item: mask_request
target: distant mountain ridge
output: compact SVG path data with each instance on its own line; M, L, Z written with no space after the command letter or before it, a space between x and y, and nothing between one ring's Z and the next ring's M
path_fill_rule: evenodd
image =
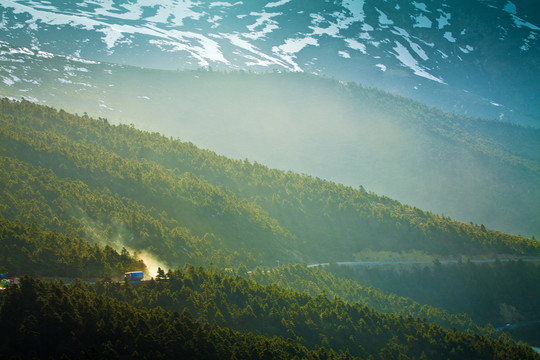
M57 1L50 3L28 0L0 0L0 7L0 39L18 45L54 53L116 63L166 69L181 69L211 66L216 69L267 71L271 70L302 71L331 76L344 81L355 81L419 100L453 112L540 127L540 92L535 80L540 79L540 6L527 0L453 1L435 0L398 3L376 0L311 1L295 0L267 1L220 1L210 2L141 0L137 1Z

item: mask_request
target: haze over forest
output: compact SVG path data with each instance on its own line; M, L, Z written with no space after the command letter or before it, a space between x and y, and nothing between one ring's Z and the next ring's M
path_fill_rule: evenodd
M540 138L539 95L540 23L538 6L525 0L392 2L382 0L199 2L170 0L41 2L30 0L0 0L0 321L0 358L200 358L415 359L538 359L540 331L540 241Z

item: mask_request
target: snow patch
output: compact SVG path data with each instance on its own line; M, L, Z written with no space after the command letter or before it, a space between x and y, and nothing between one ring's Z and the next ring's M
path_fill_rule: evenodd
M501 35L499 38L499 40L504 41L506 38L508 34L508 30L502 26L500 25L498 25L497 28L499 31Z
M385 72L387 69L387 67L385 65L381 64L376 64L376 66L380 68L381 71Z
M255 23L246 27L251 32L245 33L242 36L255 40L266 37L266 34L270 33L275 30L279 29L278 22L272 19L272 18L283 14L281 13L261 13L251 12L250 16L258 17ZM259 32L254 30L258 28L264 26Z
M273 51L276 52L275 49L282 53L289 54L294 54L299 52L305 47L309 45L319 46L317 39L310 37L306 37L304 38L290 39L286 39L284 44L273 48Z
M104 28L100 30L104 35L103 40L106 45L107 49L111 50L115 46L118 41L124 37L124 35L121 29L114 27L107 27L109 28Z
M250 60L252 60L245 63L246 66L261 66L266 67L274 64L274 62L255 57L255 56L247 54L243 54L244 58Z
M102 0L98 7L95 8L93 14L101 18L108 17L113 17L118 19L134 21L140 19L142 15L142 8L139 4L127 2L123 4L116 3L110 0ZM58 10L53 8L53 11Z
M10 100L15 101L19 101L22 99L35 103L39 103L40 101L36 98L32 96L26 94L20 98L13 97L9 96L3 96L3 95L0 97L5 97Z
M229 64L229 62L223 55L217 42L201 34L174 30L169 31L169 36L176 41L166 40L150 40L150 43L156 45L164 51L169 52L185 51L191 54L194 58L198 60L200 66L209 66L209 61L220 62L227 64Z
M411 48L422 60L426 61L430 58L427 55L419 45L413 42L409 42Z
M89 60L76 57L70 56L65 56L66 59L72 61L79 62L85 64L100 64L100 62L98 61Z
M396 26L395 25L392 31L391 29L391 32L404 38L409 44L411 48L418 56L424 60L428 60L429 59L427 55L421 47L416 43L412 41L410 36L408 32L405 30Z
M364 0L347 0L342 3L344 8L348 10L347 12L335 12L329 15L333 18L329 20L319 14L311 14L313 26L310 26L313 35L317 36L326 35L333 37L340 37L339 32L344 29L348 29L353 23L358 22L362 23L364 21L365 15L363 10ZM320 27L321 23L329 23L329 25L325 27Z
M441 50L437 50L441 55L443 59L449 58L448 57L448 55L447 55L443 52Z
M531 40L535 40L539 37L536 34L531 32L527 38L525 39L523 44L520 48L521 51L528 51L530 48L530 42Z
M431 28L432 26L432 22L428 17L423 14L419 14L415 19L416 23L412 26L415 28Z
M25 82L28 83L35 85L39 85L37 86L41 85L41 83L35 79L24 79Z
M2 82L8 86L11 86L15 84L15 82L12 78L8 77L6 77L2 76Z
M456 38L453 37L451 32L447 31L449 32L444 32L446 33L442 36L449 41L449 42L454 43L456 42Z
M394 27L391 31L394 34L400 36L404 38L410 38L410 36L407 31L402 28L395 26Z
M42 51L38 51L36 55L36 56L41 58L45 58L49 59L54 57L55 56L51 53L46 52Z
M338 51L338 55L344 58L351 58L350 54L348 52L344 51Z
M280 1L274 2L266 4L265 7L268 8L276 7L281 6L291 1L292 0L282 0Z
M379 18L378 20L380 25L384 27L386 27L383 25L393 25L394 23L393 21L388 18L386 14L385 14L377 8L374 9L379 13Z
M88 72L90 71L86 68L79 67L75 67L71 65L68 64L64 66L64 71L70 72L71 71Z
M22 47L18 48L11 48L10 47L9 54L23 54L27 55L34 56L35 54L32 50Z
M342 4L342 6L348 10L352 15L351 21L355 22L362 22L365 20L365 16L364 9L365 0L344 0ZM369 30L365 30L363 31L367 31Z
M392 48L396 52L395 57L405 66L413 70L414 74L428 79L434 81L445 84L443 80L434 76L429 73L421 66L418 63L414 58L409 52L404 45L397 41L395 41L396 47Z
M540 31L540 27L535 26L535 25L528 22L512 14L513 15L511 15L514 21L515 26L519 28L526 27L531 29L532 30Z
M447 13L446 14L443 10L439 9L440 15L438 19L436 20L438 24L438 29L441 29L446 26L450 25L449 19L450 21L451 17L451 14Z
M363 54L367 54L366 47L366 45L357 41L358 40L352 39L345 39L346 44L347 42L347 47L348 47L354 50L357 50L363 53Z
M324 28L320 27L319 24L327 21L321 15L317 14L311 14L312 20L312 24L316 25L314 26L309 26L309 27L312 31L312 35L319 36L324 35L328 35L332 37L335 37L339 32L340 28L337 23L330 23L328 27Z
M215 16L210 17L207 19L208 23L212 24L211 27L213 29L217 28L220 25L218 21L223 19L222 17L218 15L213 15Z
M114 109L108 106L102 102L99 105L100 108L112 111L113 109L114 111Z
M503 9L504 11L509 13L515 15L517 14L517 10L516 5L509 1L508 2L504 7Z
M304 70L293 60L297 57L293 54L297 53L307 46L311 45L314 46L319 46L317 39L308 36L304 38L286 39L284 44L277 46L272 47L272 52L276 54L287 63L293 67L289 70L300 72Z
M170 24L174 26L184 26L184 19L189 19L198 20L204 15L192 10L191 7L198 4L191 1L192 0L182 1L170 1L148 0L139 0L139 4L157 8L157 13L152 17L144 19L149 22L166 24ZM234 6L243 3L241 2L231 4L227 2L215 2L212 4L218 4L215 6ZM142 30L145 28L138 28Z
M209 4L210 9L211 8L214 7L232 7L234 6L244 4L240 1L233 4L228 2L214 2Z
M413 2L414 7L419 10L428 13L430 13L431 12L427 10L427 8L426 4L422 3Z
M136 4L127 3L119 6L116 1L108 0L101 0L93 13L82 8L75 14L68 14L48 11L48 9L30 2L34 7L22 4L16 1L9 1L7 7L12 8L15 14L29 14L34 23L42 23L53 26L61 26L67 24L73 27L86 30L93 30L104 34L103 40L108 49L112 49L125 34L140 34L167 39L170 33L159 29L152 29L152 26L121 25L117 19L126 20L140 20L143 6L155 7L157 10L155 16L143 19L150 23L159 23L170 24L174 26L182 26L184 19L189 18L197 20L203 15L190 9L195 3L187 1L162 2L155 0L141 0Z
M248 56L248 58L256 62L251 62L247 65L257 65L266 66L276 64L284 67L288 66L279 59L270 56L262 52L257 48L246 40L241 38L241 35L237 34L230 34L220 33L221 37L230 40L231 44L239 48L246 50L259 57L260 58L256 58L252 56Z

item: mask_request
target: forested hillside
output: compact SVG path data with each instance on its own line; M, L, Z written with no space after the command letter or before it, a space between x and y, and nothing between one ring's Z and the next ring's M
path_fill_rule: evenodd
M40 352L60 357L83 358L139 357L183 354L188 357L223 357L314 358L454 358L535 359L530 347L519 347L506 335L476 325L470 318L360 285L318 269L307 269L304 264L268 270L268 266L305 261L353 260L367 251L442 256L456 253L538 255L540 246L536 240L489 230L485 226L458 222L375 194L308 176L271 169L259 164L230 159L173 138L138 130L131 126L110 124L106 119L74 115L25 101L17 102L0 100L0 253L2 270L14 275L59 276L91 278L106 276L92 287L76 281L68 287L58 282L46 283L25 277L21 284L0 292L1 343L0 356L40 357ZM137 255L143 253L153 255L166 269L192 264L208 266L208 270L191 266L158 274L157 279L134 286L109 281L124 271L146 269ZM51 342L49 330L62 327L62 342ZM40 344L32 348L22 346L26 342ZM236 278L217 271L240 274Z
M448 113L405 98L354 83L346 83L324 77L298 73L278 72L259 74L237 71L227 73L203 69L188 71L163 71L89 61L50 54L0 43L0 80L0 95L27 99L71 112L106 118L112 123L134 124L138 128L193 142L198 146L235 159L250 159L274 168L295 171L354 187L363 186L368 190L435 213L443 213L457 220L481 224L500 231L529 237L540 234L540 224L532 219L540 218L540 129L520 127L491 118L483 120ZM468 99L471 94L463 92L460 96Z
M45 277L94 278L100 278L106 275L111 276L117 279L122 278L125 271L147 271L144 263L138 260L128 252L125 248L119 253L109 246L102 247L96 244L92 245L82 239L63 235L56 232L43 231L36 222L28 224L8 221L0 218L0 272L8 271L12 275L26 274Z
M314 296L321 294L325 294L331 298L338 297L351 304L360 303L382 313L423 318L431 323L435 323L447 329L453 328L471 333L478 333L493 336L493 332L485 328L481 328L472 321L470 317L464 315L459 312L450 313L442 309L422 304L409 298L400 296L380 290L372 286L363 286L359 283L346 277L339 277L321 267L306 267L304 263L288 266L284 266L268 271L263 271L258 268L249 274L250 278L261 284L273 284L289 290L305 293Z
M417 249L434 254L469 253L506 253L538 255L540 244L533 240L489 230L482 226L463 223L401 204L388 198L308 176L270 169L256 163L231 160L174 139L137 130L129 126L112 126L104 119L94 120L26 102L19 103L2 99L0 113L0 149L1 213L7 220L26 222L37 221L48 229L98 242L148 251L174 267L185 263L204 264L213 263L220 266L274 264L277 259L283 262L345 260L365 248L397 251Z
M284 266L267 271L257 269L248 275L260 284L274 284L289 290L307 293L314 296L323 293L331 297L336 296L350 303L359 302L380 312L421 318L449 329L454 328L465 332L505 338L510 334L514 339L528 342L533 346L540 346L540 313L537 306L540 295L540 266L539 262L507 261L502 260L494 263L477 264L470 262L443 264L436 260L431 264L410 264L341 266L333 264L327 267L307 267L302 264Z
M376 288L411 298L421 303L445 309L452 313L468 314L476 323L483 325L490 323L497 327L524 322L536 323L535 327L540 328L540 309L538 309L538 300L540 296L540 264L536 262L527 263L521 260L507 262L499 261L492 264L477 264L466 261L456 264L443 264L436 262L431 266L418 266L398 269L381 267L377 268L330 266L328 270L340 279L350 279L354 283ZM536 339L536 344L540 345L540 339Z
M167 312L161 309L146 310L97 294L90 288L80 283L67 287L60 283L46 283L23 277L20 289L12 288L0 295L0 320L3 325L0 329L0 355L4 358L21 358L106 359L128 358L133 359L163 359L180 356L187 359L281 359L298 357L308 359L354 359L348 354L337 354L331 350L319 348L311 352L296 342L276 338L270 339L248 333L241 333L202 322L196 322L187 312L177 313Z
M529 0L476 0L392 2L377 0L282 0L250 1L108 0L70 1L0 0L0 91L0 360L132 360L198 359L251 360L540 360L540 146L539 89L535 75L540 73L540 7Z
M401 359L438 359L442 357L450 359L539 359L530 348L523 346L518 347L484 337L445 330L422 320L380 314L360 304L349 305L338 299L330 300L323 296L312 297L283 291L274 286L263 287L239 277L235 278L224 276L197 268L190 267L182 271L174 271L167 282L148 282L135 288L129 285L99 282L94 286L75 283L68 287L58 282L47 283L27 277L22 279L20 288L11 288L0 294L0 355L6 357L15 355L27 358L43 358L42 354L66 358L167 358L174 355L188 358L265 359L303 358L314 359L340 358Z

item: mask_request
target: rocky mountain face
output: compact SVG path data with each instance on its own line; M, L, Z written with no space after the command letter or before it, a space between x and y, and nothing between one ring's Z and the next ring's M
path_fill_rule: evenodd
M0 40L31 49L88 59L162 69L181 69L207 67L223 70L282 71L302 71L335 77L340 80L357 82L409 97L458 113L539 127L540 91L536 81L540 78L540 5L533 1L521 0L453 0L414 1L356 0L330 1L316 0L242 1L170 1L147 0L133 1L119 0L67 1L0 0ZM3 83L15 80L2 78Z

